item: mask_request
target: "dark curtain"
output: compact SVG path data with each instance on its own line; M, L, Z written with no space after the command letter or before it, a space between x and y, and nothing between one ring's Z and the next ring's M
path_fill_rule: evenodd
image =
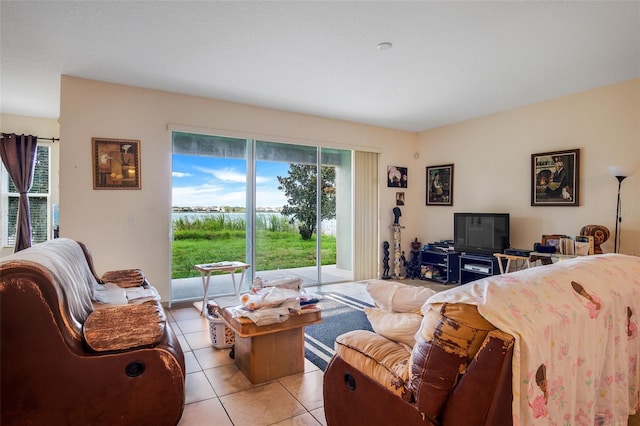
M37 136L25 135L7 134L3 133L0 148L0 156L4 165L16 188L20 195L17 219L17 225L14 252L16 252L31 247L32 238L30 212L30 208L28 196L28 192L31 188L32 184L36 160L37 141Z

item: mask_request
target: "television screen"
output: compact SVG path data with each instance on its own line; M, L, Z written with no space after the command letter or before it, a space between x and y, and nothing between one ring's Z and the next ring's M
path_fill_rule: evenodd
M510 246L509 239L509 213L454 213L454 247L455 251L490 255L494 253L502 253Z

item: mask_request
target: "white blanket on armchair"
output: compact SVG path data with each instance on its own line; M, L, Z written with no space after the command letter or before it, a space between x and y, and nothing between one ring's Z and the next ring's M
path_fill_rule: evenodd
M433 303L465 303L477 305L480 314L497 327L515 337L513 361L513 425L627 425L629 415L638 411L640 394L640 339L638 332L640 309L640 257L607 254L581 257L550 265L483 279L434 295L422 309L425 313Z

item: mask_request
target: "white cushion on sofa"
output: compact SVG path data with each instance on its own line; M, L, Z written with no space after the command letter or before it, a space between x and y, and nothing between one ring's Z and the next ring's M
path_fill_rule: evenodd
M371 308L363 308L366 314L368 319L376 333L390 340L406 345L412 349L416 341L415 336L422 322L422 315L414 313L402 313L390 312L379 309Z
M369 280L366 285L366 290L372 298L377 306L387 311L400 312L412 312L419 313L422 306L436 291L427 288L408 285L392 281L378 280Z

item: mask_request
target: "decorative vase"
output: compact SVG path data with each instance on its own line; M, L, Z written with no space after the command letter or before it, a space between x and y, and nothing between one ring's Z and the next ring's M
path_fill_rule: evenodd
M580 231L580 235L585 236L594 236L594 254L602 254L601 244L602 244L608 240L610 236L610 232L606 226L600 225L585 225Z

